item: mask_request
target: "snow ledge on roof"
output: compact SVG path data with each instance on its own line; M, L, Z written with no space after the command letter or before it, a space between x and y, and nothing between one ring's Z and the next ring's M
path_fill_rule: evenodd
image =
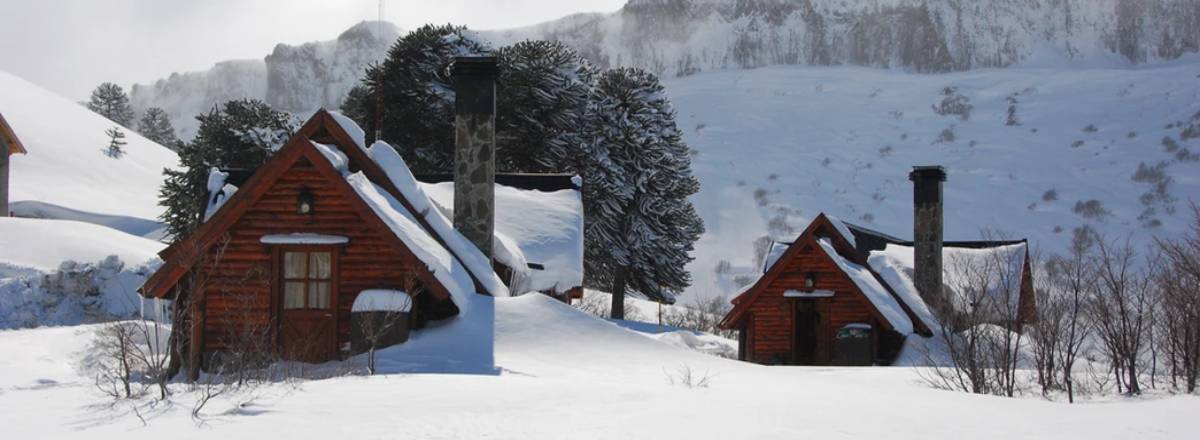
M289 234L273 234L265 235L260 238L260 243L269 244L316 245L330 245L345 244L349 243L349 238L344 236L309 233L291 233Z

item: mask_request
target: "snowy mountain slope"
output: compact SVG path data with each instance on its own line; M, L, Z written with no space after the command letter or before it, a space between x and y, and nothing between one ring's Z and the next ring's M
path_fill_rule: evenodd
M206 435L233 438L279 437L560 439L565 438L645 438L668 439L727 438L873 438L918 439L958 438L999 439L1022 438L1039 439L1180 438L1200 428L1194 414L1200 401L1190 396L1069 406L1032 399L1009 399L932 390L917 382L915 370L908 368L845 368L765 367L720 359L663 344L577 311L538 294L482 301L494 301L497 375L417 374L348 377L264 387L249 395L220 395L201 411L206 422L198 428L190 413L196 394L179 387L170 404L141 408L144 425L122 405L107 410L84 367L95 326L0 332L0 352L31 354L0 359L0 421L9 435L19 437L155 439ZM679 386L681 369L711 379L706 389ZM396 363L399 354L384 349L379 356Z
M708 72L666 82L687 142L694 151L693 167L701 182L701 192L693 199L707 226L690 269L697 280L690 291L703 294L731 294L739 287L713 270L722 259L733 263L732 275L757 273L752 241L763 235L789 241L820 212L902 237L912 237L912 187L906 176L912 165L946 165L949 177L945 187L946 239L976 239L985 227L1028 239L1045 252L1064 250L1074 227L1087 224L1112 237L1134 234L1135 243L1146 243L1152 235L1175 235L1184 229L1189 215L1188 201L1200 199L1200 138L1185 139L1185 126L1200 124L1200 59L1191 58L1153 66L1105 69L1013 68L930 75L851 67L786 67ZM934 113L946 87L954 87L973 107L968 118ZM1017 125L1007 126L1009 98L1014 97Z
M936 72L1029 64L1112 66L1174 59L1200 49L1200 3L1187 0L630 0L621 10L611 13L578 14L524 28L480 31L478 35L497 47L530 38L564 41L601 67L630 66L645 68L665 77L688 75L707 70L785 65L856 65ZM362 22L333 40L294 46L281 44L262 60L243 60L220 63L208 71L179 74L148 84L133 85L131 93L133 104L139 111L153 105L166 109L183 139L194 137L194 116L223 101L236 98L260 98L280 110L301 114L320 107L337 108L369 62L381 60L400 32L390 23Z
M52 211L57 207L93 214L148 220L156 219L163 209L157 205L157 190L161 186L163 169L177 166L177 157L175 153L127 129L122 129L126 136L125 154L119 158L110 157L105 153L111 139L104 132L116 125L78 104L0 70L0 110L28 150L28 154L14 156L11 161L11 200L17 213L21 214L23 201L37 202L39 207Z
M610 14L583 14L520 29L482 33L493 42L505 44L527 38L555 39L566 42L601 66L637 66L668 75L688 75L703 70L774 65L855 65L902 68L927 72L1010 66L1038 57L1052 57L1060 61L1141 62L1173 58L1200 50L1200 5L1191 0L663 0L630 0L621 10Z
M309 112L321 107L337 109L349 91L358 81L368 64L382 59L390 45L398 38L400 32L393 24L384 22L360 22L333 40L307 43L297 46L279 44L264 59L221 62L208 71L175 74L148 84L134 84L130 90L131 103L139 113L149 107L160 107L167 111L181 139L192 139L198 126L195 116L222 102L234 99L251 98L263 100L275 108L299 114Z

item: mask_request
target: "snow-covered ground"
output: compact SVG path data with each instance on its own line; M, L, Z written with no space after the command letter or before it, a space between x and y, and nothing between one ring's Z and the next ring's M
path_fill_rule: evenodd
M945 224L947 239L977 239L985 227L1030 240L1034 247L1050 253L1064 250L1073 228L1086 224L1114 237L1132 233L1136 243L1145 243L1153 234L1174 235L1187 227L1188 199L1200 199L1200 138L1185 140L1181 135L1186 126L1200 124L1200 59L1193 57L1174 62L1123 68L1009 68L929 75L854 67L776 67L708 72L666 80L666 87L676 107L678 122L693 153L693 165L702 187L693 199L707 226L690 268L695 280L688 293L729 296L738 290L731 276L716 277L714 269L722 259L732 263L734 275L756 273L752 241L771 232L779 240L791 240L820 212L904 238L912 235L912 187L906 176L913 165L946 165ZM968 119L933 112L946 87L955 87L973 106ZM1006 126L1010 96L1016 100L1015 115L1020 125Z
M163 168L177 168L177 154L143 137L131 129L120 128L125 135L124 155L116 159L105 154L111 139L104 133L116 124L71 101L0 70L0 110L28 151L25 155L11 157L10 197L14 214L21 216L77 220L103 224L140 235L154 235L157 229L154 222L163 210L157 203L158 191L163 179Z
M224 396L204 407L205 423L199 427L190 414L195 395L181 390L169 404L140 408L147 426L122 405L109 409L86 372L79 370L96 326L0 331L0 352L24 355L0 357L0 422L6 437L121 439L178 437L279 438L570 438L913 438L1179 439L1200 431L1200 398L1189 396L1070 405L1027 399L1010 399L931 390L919 383L913 369L768 367L740 363L692 352L652 340L539 295L484 300L495 304L495 362L500 371L486 374L390 374L371 377L348 377L261 388L250 394ZM710 378L707 388L679 386L681 371L689 368L694 375ZM444 343L472 344L462 334L444 334ZM388 349L379 354L386 361L401 362L401 351Z

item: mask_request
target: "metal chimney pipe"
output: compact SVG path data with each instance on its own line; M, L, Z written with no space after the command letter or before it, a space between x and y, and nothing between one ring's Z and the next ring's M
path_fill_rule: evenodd
M947 176L943 166L915 166L908 177L914 184L914 283L922 297L929 304L939 304L943 293L943 184Z
M494 213L496 81L498 73L496 57L457 57L452 67L452 76L456 94L455 107L455 146L454 227L474 244L490 259L493 255Z

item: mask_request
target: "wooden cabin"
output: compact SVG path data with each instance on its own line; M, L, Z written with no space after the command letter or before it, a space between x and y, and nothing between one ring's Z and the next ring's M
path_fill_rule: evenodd
M764 364L811 365L890 363L899 351L905 336L912 333L932 334L922 321L914 320L911 310L874 274L830 218L821 213L769 267L760 279L733 300L734 307L721 322L722 328L739 330L739 359ZM857 359L835 349L838 332L843 333L843 339L865 337L869 353L860 348Z
M27 151L13 129L0 113L0 217L5 217L9 216L9 194L10 164L11 156L18 154L26 154Z
M352 307L359 292L382 289L405 292L413 297L411 324L417 330L430 321L455 316L463 296L476 293L503 297L509 293L482 253L449 226L449 221L413 190L416 182L391 147L381 143L369 150L347 132L334 115L320 110L276 153L211 214L194 233L177 241L160 253L165 263L139 290L147 298L174 299L178 339L192 377L215 356L232 351L261 351L294 361L320 362L348 356ZM234 346L251 342L257 347Z
M913 241L906 241L821 214L791 243L774 243L769 250L761 278L732 300L734 307L722 320L721 328L739 330L739 359L763 364L780 365L889 365L894 361L908 337L929 337L942 329L935 306L948 300L931 301L914 287ZM939 243L950 267L944 270L949 281L943 291L951 297L957 294L953 266L967 258L999 262L1002 270L1013 275L1008 285L995 289L1016 292L1018 322L991 322L1017 329L1036 316L1027 246L1024 240L1005 241L948 241Z

